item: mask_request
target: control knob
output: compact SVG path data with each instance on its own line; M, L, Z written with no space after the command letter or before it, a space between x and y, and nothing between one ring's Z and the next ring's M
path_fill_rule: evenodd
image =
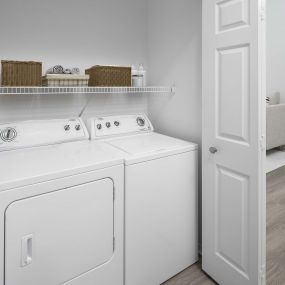
M111 123L109 122L107 122L106 125L107 128L110 128L111 127Z
M80 124L76 124L78 125L75 125L75 130L78 131L81 129L81 125Z
M10 142L14 140L17 136L17 131L13 128L7 128L3 130L0 134L1 139L6 142Z
M102 129L102 124L97 124L97 129L100 130Z
M70 129L70 125L65 125L64 128L65 131L69 131Z
M115 121L114 124L117 128L120 124L120 122L119 121Z
M142 127L145 125L145 119L141 117L138 117L137 120L136 119L138 125Z

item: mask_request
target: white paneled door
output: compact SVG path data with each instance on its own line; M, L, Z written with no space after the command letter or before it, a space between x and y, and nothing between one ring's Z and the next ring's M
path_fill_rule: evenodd
M265 69L263 52L264 48L263 41L264 24L263 5L262 0L203 0L203 159L203 192L202 196L203 210L202 255L203 269L221 285L257 285L264 284L264 274L265 214L265 173L263 165L265 159L264 140L264 129L265 103L263 78Z

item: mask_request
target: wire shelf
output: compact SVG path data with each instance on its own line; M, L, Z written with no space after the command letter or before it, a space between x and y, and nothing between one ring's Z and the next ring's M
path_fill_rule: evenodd
M0 95L6 95L10 94L19 95L34 95L32 94L40 95L55 94L53 95L68 94L146 94L146 93L150 94L154 93L167 94L171 94L175 93L175 87L0 87Z

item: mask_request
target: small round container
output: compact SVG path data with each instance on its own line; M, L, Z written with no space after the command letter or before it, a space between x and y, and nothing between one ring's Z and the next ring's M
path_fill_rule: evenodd
M132 78L132 86L135 87L143 87L144 85L144 79L143 75L133 75Z

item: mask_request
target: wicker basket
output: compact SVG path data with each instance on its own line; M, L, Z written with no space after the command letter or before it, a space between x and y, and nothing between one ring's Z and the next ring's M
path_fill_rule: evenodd
M88 87L89 75L81 75L63 74L48 74L42 77L42 85L52 87L50 86L56 87L54 86L61 87Z
M90 75L89 84L89 86L131 86L131 67L127 67L105 66L99 66L97 65L85 70L85 73Z
M1 62L2 86L41 86L42 66L42 62L22 61L12 61L2 60Z

